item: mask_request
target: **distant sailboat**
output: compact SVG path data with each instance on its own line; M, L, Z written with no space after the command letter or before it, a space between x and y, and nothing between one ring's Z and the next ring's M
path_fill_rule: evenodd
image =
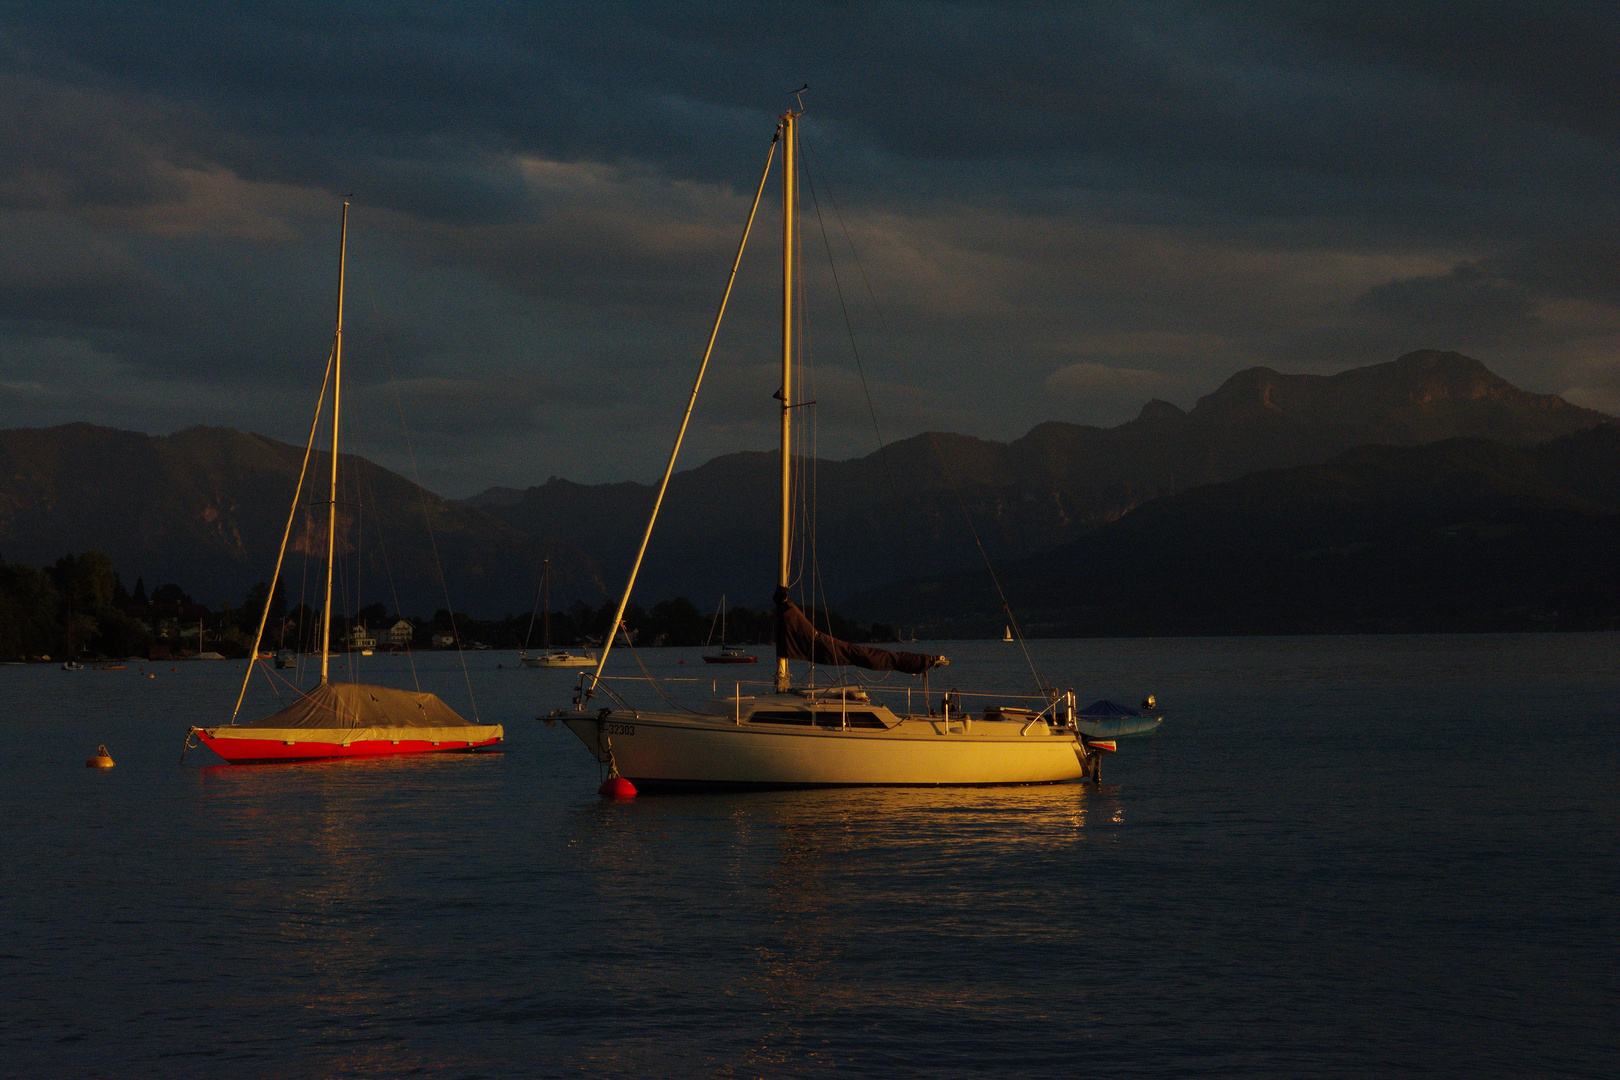
M503 727L468 722L435 695L356 683L336 684L329 681L334 556L336 541L342 360L343 294L348 203L343 204L336 327L327 370L268 596L274 596L321 418L327 384L332 388L331 472L327 527L325 601L322 617L320 683L286 708L249 723L227 725L190 729L203 743L230 763L279 762L332 758L475 750L503 742ZM265 603L251 653L257 654L271 606ZM250 661L235 708L239 712L255 663Z
M523 647L520 651L519 660L522 665L528 667L582 667L595 663L595 656L589 653L575 654L565 650L551 651L549 644L549 558L545 558L543 566L541 592L537 597L537 607L543 607L542 635L542 648L539 654L531 657L527 653L535 619L533 611Z
M205 638L204 623L199 621L198 639L199 651L187 659L194 661L221 661L227 658L219 652L205 649Z
M705 663L716 664L753 664L758 662L758 658L746 652L739 646L728 644L725 626L725 598L722 594L718 615L721 634L721 638L718 653L703 655Z
M1002 640L1004 642L1010 643L1014 641L1014 639L1011 628L1009 623L1005 628Z

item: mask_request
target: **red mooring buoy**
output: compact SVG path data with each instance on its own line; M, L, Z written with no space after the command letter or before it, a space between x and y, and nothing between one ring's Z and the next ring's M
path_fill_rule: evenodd
M600 796L610 798L634 798L637 793L636 789L630 781L622 777L610 777L602 783L598 790Z

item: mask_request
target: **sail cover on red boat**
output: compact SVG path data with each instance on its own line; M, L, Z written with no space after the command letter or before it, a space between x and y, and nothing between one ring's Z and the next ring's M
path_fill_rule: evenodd
M480 742L504 734L500 725L475 724L466 720L435 695L362 684L329 683L318 685L280 711L248 723L204 729L211 738L278 739L289 741L335 741L347 743L372 740L455 741Z
M807 661L826 666L852 666L879 671L898 671L909 674L920 675L947 662L943 656L886 650L849 643L817 630L799 606L790 599L787 589L778 586L775 595L777 612L776 631L776 653L778 658Z

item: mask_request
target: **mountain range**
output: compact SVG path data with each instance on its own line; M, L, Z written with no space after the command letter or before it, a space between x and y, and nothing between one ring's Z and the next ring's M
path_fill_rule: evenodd
M998 567L999 586L1027 632L1037 636L1114 636L1618 629L1620 610L1620 426L1608 423L1526 448L1479 439L1453 439L1415 447L1363 446L1318 465L1266 471L1160 498L1054 551ZM940 636L985 636L1003 627L1002 595L982 572L935 576L877 589L850 602L848 613L897 612Z
M1565 440L1610 419L1552 396L1526 393L1459 353L1427 351L1329 376L1284 374L1261 366L1238 372L1187 412L1162 400L1147 403L1136 418L1113 429L1046 421L1009 444L946 433L921 434L856 460L814 462L816 543L811 554L821 597L868 617L901 622L1000 618L979 587L986 559L1021 592L1015 603L1049 632L1098 632L1083 616L1100 594L1087 566L1113 565L1122 587L1144 567L1125 558L1147 522L1188 522L1139 551L1203 551L1211 581L1252 557L1242 546L1197 548L1210 529L1189 524L1200 514L1229 517L1228 535L1252 535L1238 520L1311 491L1343 493L1341 525L1363 511L1388 525L1390 503L1356 500L1377 486L1332 486L1348 470L1373 469L1372 453L1388 476L1436 468L1428 458L1396 451L1451 445L1451 469L1490 472L1490 453L1604 454L1605 443ZM41 563L69 551L103 550L128 577L177 581L205 602L232 599L270 575L303 449L224 428L195 428L162 437L75 424L0 432L0 554L9 561ZM556 478L523 490L495 487L463 501L444 499L362 458L345 456L341 554L360 570L360 604L378 600L407 611L430 611L453 599L455 608L490 615L527 610L544 556L552 557L554 604L601 603L623 581L652 501L653 487L633 482L587 485ZM734 603L763 605L775 576L778 454L729 454L675 475L636 593L645 602L682 595L709 609L724 591ZM297 600L306 558L323 554L324 537L305 513L296 530L288 593ZM1170 609L1154 603L1141 618L1111 607L1116 632L1145 632ZM1502 500L1501 512L1532 513L1531 502L1512 503L1508 487L1485 485L1479 498ZM1557 510L1601 519L1602 501ZM1190 619L1179 632L1205 632L1209 620ZM325 488L302 499L324 513ZM313 476L323 476L330 460L317 454ZM1053 572L1074 588L1040 583ZM1474 517L1492 521L1482 501Z
M1363 444L1420 445L1448 438L1482 438L1514 446L1529 445L1594 426L1607 417L1550 395L1528 394L1492 373L1479 361L1454 353L1428 351L1330 376L1283 374L1261 366L1238 372L1187 412L1163 400L1149 402L1135 419L1111 429L1047 421L1009 444L938 432L922 434L856 460L816 463L817 564L825 597L835 606L902 577L994 566L1053 550L1164 495L1269 469L1319 463ZM686 595L706 607L726 592L735 603L767 597L776 575L779 455L740 452L674 476L637 591L647 597ZM549 529L583 547L591 545L610 581L623 580L654 496L653 487L631 483L588 486L555 479L527 490L491 489L467 501L523 532Z
M237 602L254 583L270 579L297 483L304 448L227 428L195 427L162 437L77 423L50 428L0 430L0 555L9 562L43 566L66 553L94 550L109 555L130 586L141 576L149 588L175 581L202 603ZM474 507L442 498L361 457L340 454L338 558L362 595L341 597L347 611L379 599L393 610L430 613L440 607L485 610L528 610L545 553L555 554L555 591L567 595L599 596L608 587L593 557L552 536L525 534ZM282 575L290 602L318 603L315 584L323 578L330 455L314 454Z

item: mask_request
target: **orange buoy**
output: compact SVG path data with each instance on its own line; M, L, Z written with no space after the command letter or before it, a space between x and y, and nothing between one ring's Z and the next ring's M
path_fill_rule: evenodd
M634 798L637 792L632 783L621 775L609 778L602 783L597 791L601 797L624 799Z
M115 764L104 745L99 745L97 754L86 761L86 766L90 768L112 768Z

